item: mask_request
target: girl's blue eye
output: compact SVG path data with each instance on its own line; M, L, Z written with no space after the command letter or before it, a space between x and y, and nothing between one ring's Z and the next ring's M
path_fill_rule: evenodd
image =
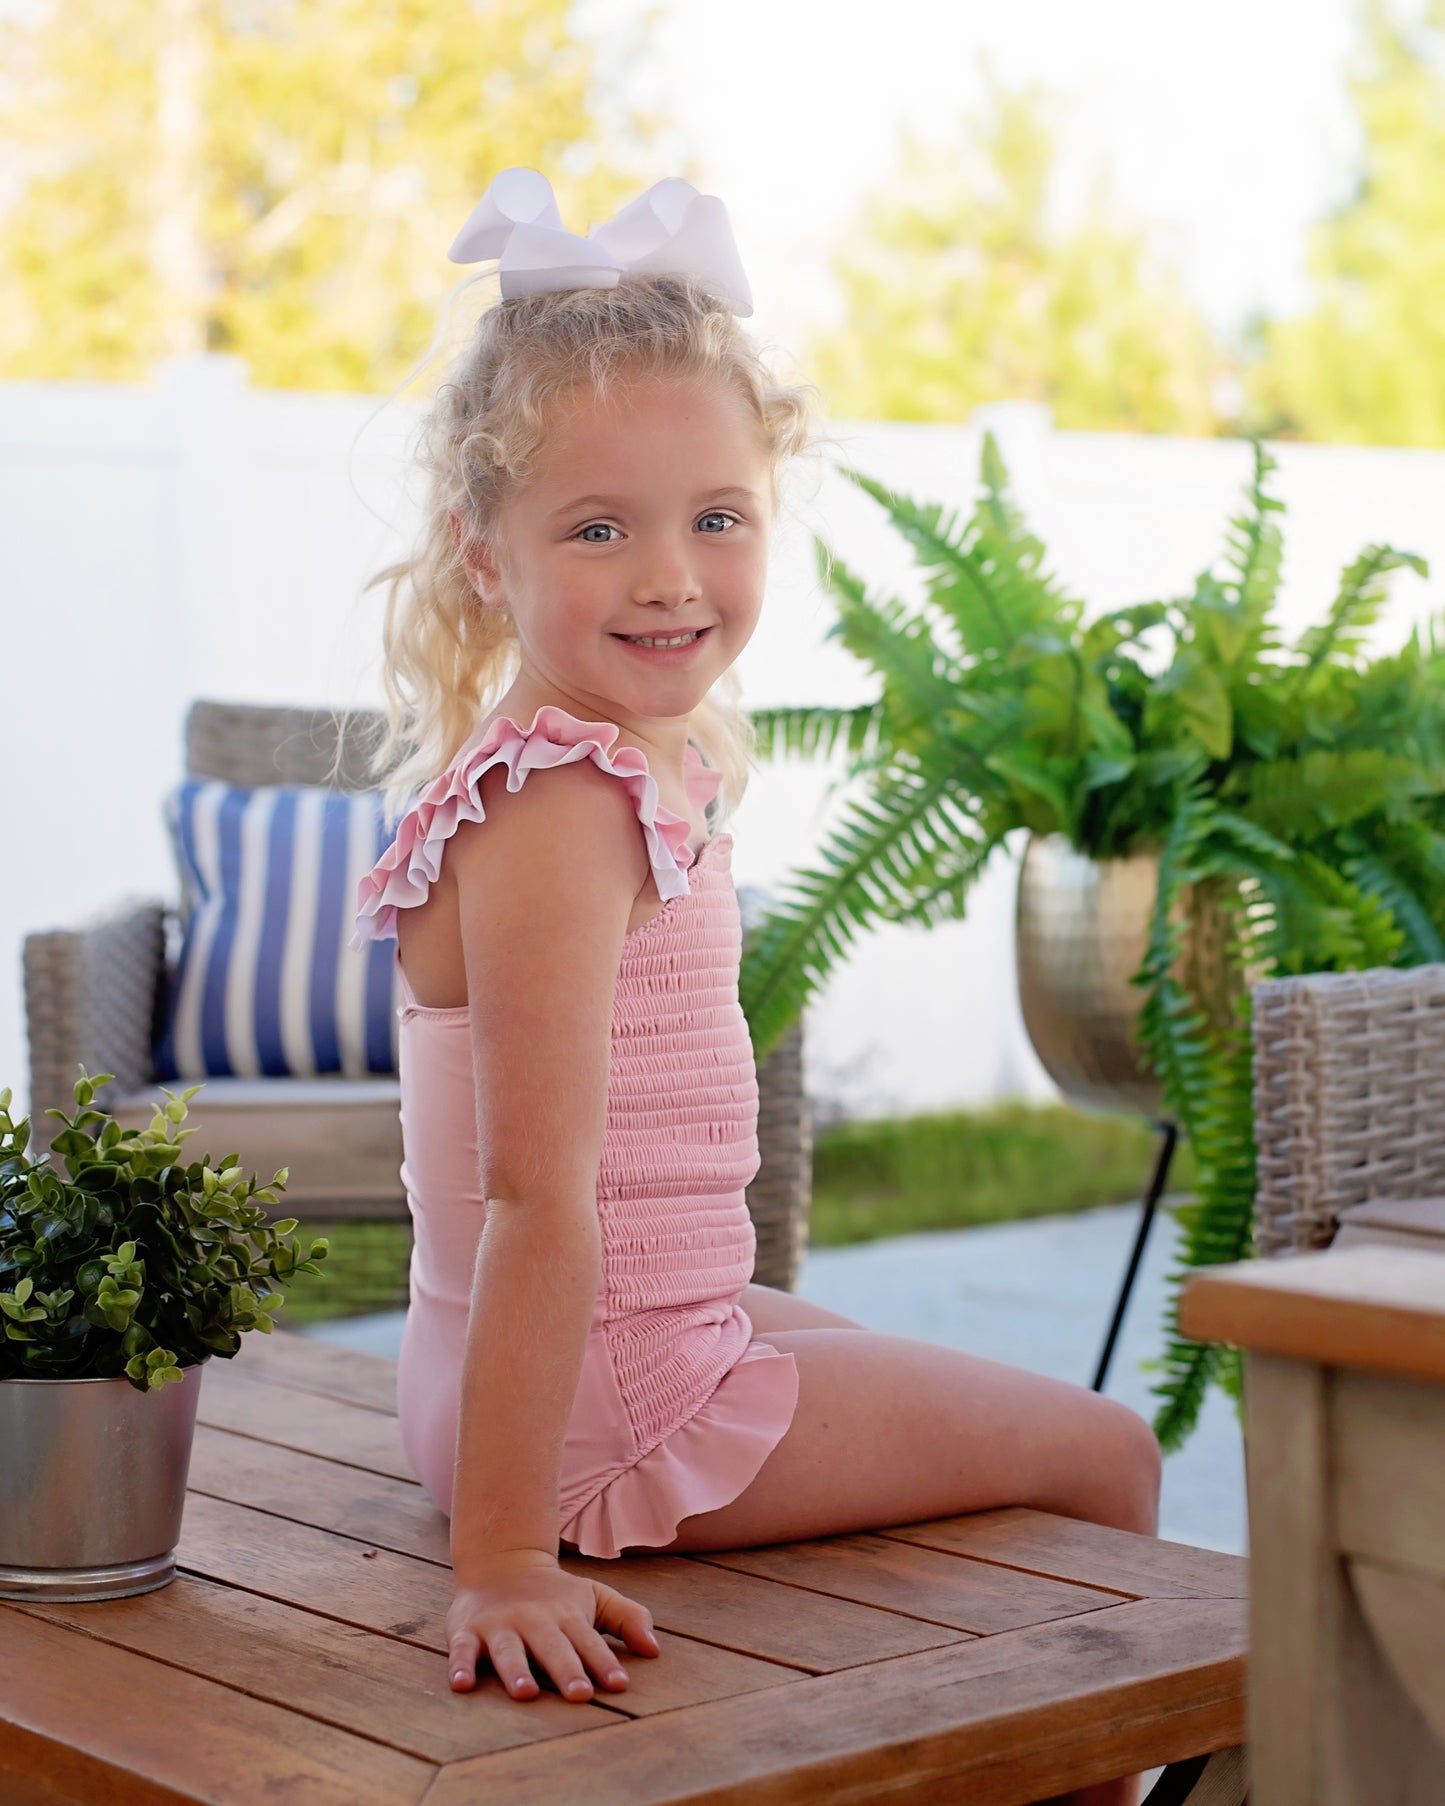
M608 523L591 523L582 529L578 536L584 539L588 543L610 543L608 539L602 539L588 538L588 536L598 532L609 535L615 531Z
M720 522L724 531L735 523L735 517L723 511L713 511L701 517L698 524L706 531L714 531L705 525L709 522Z

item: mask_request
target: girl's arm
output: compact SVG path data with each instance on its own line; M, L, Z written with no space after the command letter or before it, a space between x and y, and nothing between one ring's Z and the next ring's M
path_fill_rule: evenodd
M452 1560L458 1595L448 1627L454 1656L460 1619L514 1691L530 1687L524 1640L562 1686L582 1677L580 1655L605 1679L619 1664L593 1625L600 1621L643 1650L651 1637L645 1610L605 1587L564 1574L556 1560L561 1460L601 1273L595 1189L605 1118L613 991L629 914L649 870L632 803L617 780L581 763L533 775L520 791L508 794L500 769L482 780L486 821L462 826L447 852L456 877L470 1011L481 1178L488 1214L475 1269L463 1375L451 1524Z

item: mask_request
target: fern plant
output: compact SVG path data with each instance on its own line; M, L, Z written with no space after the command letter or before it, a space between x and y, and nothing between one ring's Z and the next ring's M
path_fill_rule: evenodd
M793 873L747 942L740 989L759 1058L764 1057L861 936L887 921L928 925L964 916L971 888L998 846L1021 833L1058 834L1095 859L1154 853L1160 873L1149 945L1141 970L1140 1047L1197 1159L1197 1201L1183 1210L1183 1259L1171 1275L1155 1429L1166 1451L1187 1439L1211 1379L1239 1398L1236 1351L1185 1339L1178 1328L1178 1295L1191 1268L1250 1254L1255 1176L1246 973L1252 977L1445 960L1445 646L1434 627L1385 656L1366 657L1363 640L1388 599L1390 573L1404 567L1427 575L1424 559L1385 545L1370 545L1348 567L1322 620L1287 644L1276 621L1283 505L1269 490L1275 460L1255 442L1252 475L1222 555L1181 599L1145 602L1086 620L1082 603L1046 570L1044 549L1017 510L994 438L984 437L980 497L968 518L908 499L854 469L844 473L880 505L910 546L924 583L916 606L877 592L819 543L820 570L838 605L834 636L878 676L877 699L856 708L785 707L753 714L761 757L840 755L854 788L812 864ZM1208 997L1181 955L1190 920L1215 912L1231 994Z

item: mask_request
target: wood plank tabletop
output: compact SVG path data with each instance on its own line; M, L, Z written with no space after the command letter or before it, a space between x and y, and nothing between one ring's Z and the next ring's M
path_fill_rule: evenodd
M311 1806L467 1806L479 1800L542 1806L721 1806L725 1802L1021 1806L1075 1786L1243 1743L1247 1564L1241 1559L1027 1510L994 1511L856 1535L726 1553L563 1561L641 1600L653 1615L661 1657L624 1656L629 1688L564 1702L545 1679L538 1699L512 1700L486 1665L472 1693L450 1690L443 1621L450 1599L448 1525L410 1476L395 1421L395 1363L280 1331L248 1337L234 1362L211 1361L203 1378L176 1581L153 1593L102 1603L0 1605L0 1799L8 1806L252 1806L261 1799Z

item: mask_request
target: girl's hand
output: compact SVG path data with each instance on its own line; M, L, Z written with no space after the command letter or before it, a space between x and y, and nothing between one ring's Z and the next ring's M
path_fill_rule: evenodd
M528 1664L528 1650L550 1676L562 1697L585 1703L593 1694L584 1663L606 1688L624 1690L628 1680L618 1655L599 1632L604 1629L622 1638L633 1652L654 1657L661 1653L647 1609L605 1585L565 1573L556 1557L541 1550L516 1550L486 1557L458 1579L446 1622L451 1688L468 1691L475 1685L477 1660L484 1648L509 1695L520 1700L537 1697L541 1689Z

